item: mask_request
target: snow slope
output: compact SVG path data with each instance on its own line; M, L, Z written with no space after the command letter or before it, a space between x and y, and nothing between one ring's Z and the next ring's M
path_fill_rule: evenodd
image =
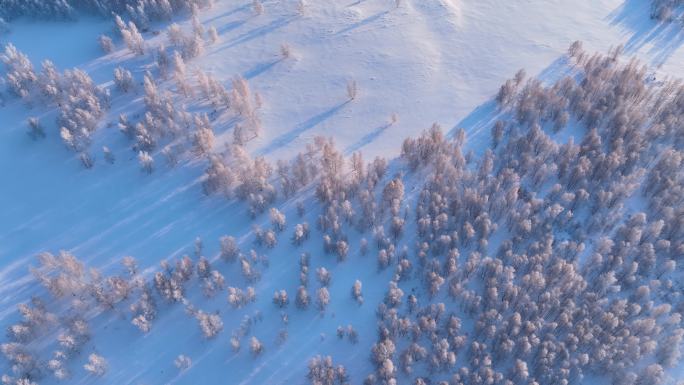
M562 67L557 61L573 40L582 40L587 50L606 51L617 43L659 69L658 76L682 76L684 33L670 26L659 27L646 17L646 0L536 0L503 2L494 0L404 0L398 9L388 0L309 1L305 17L296 17L293 2L265 1L266 13L255 17L248 1L217 1L214 8L200 13L203 23L216 26L222 40L188 65L210 72L227 84L234 75L242 74L263 97L263 136L249 144L250 151L274 159L292 156L316 135L333 136L339 148L371 155L397 156L402 140L439 121L446 130L464 126L472 138L471 149L483 145L490 100L502 82L520 69L552 79ZM105 144L113 149L118 161L110 167L99 157L93 170L82 169L75 155L61 144L56 127L49 123L47 140L32 142L25 134L26 117L39 115L45 123L54 121L55 112L9 100L0 110L0 213L0 327L16 320L16 306L38 291L27 271L39 251L67 249L96 268L113 269L123 255L135 255L143 268L156 269L160 260L192 253L192 243L197 235L205 241L207 257L218 255L218 238L228 233L244 240L243 250L251 248L249 220L244 205L204 196L199 185L202 165L190 163L171 170L162 165L151 177L142 174L126 139L106 123L115 121L118 112L138 108L142 95L139 88L136 99L115 95L111 114L104 119L93 148ZM290 245L286 239L296 219L293 201L280 202L290 224L277 249L268 252L270 265L257 285L258 302L241 310L230 310L223 294L206 303L199 293L190 293L196 305L206 311L221 310L225 331L215 340L203 341L195 321L188 318L180 305L162 305L152 332L144 336L121 315L105 314L96 319L97 330L81 360L72 364L73 383L190 384L232 383L247 384L303 383L307 359L316 354L332 354L349 368L353 384L372 370L367 355L375 334L373 305L381 300L389 276L378 277L374 258L358 256L358 239L351 239L350 263L339 264L321 255L320 238L312 239L301 249ZM1 37L29 55L35 65L49 57L61 70L75 65L88 71L97 83L107 84L116 65L129 67L140 80L152 57L135 58L124 48L102 57L94 38L113 27L109 22L84 18L75 23L16 22L12 33ZM312 251L312 269L326 265L333 273L331 309L322 317L313 308L305 312L290 311L289 341L279 348L274 342L280 326L278 312L270 302L274 289L286 288L293 298L297 285L298 259L301 252ZM244 347L237 355L230 351L228 340L243 318L259 310L265 319L251 331L267 345L265 354L255 361ZM109 359L110 373L101 380L86 376L81 366L89 352L97 352ZM336 339L335 327L352 323L359 331L361 341L356 346ZM354 279L363 280L366 303L359 309L348 294ZM235 267L216 262L230 285L245 286ZM179 374L172 361L181 352L193 358L193 368ZM344 88L350 78L359 83L359 98L348 104ZM278 48L285 42L292 47L295 59L281 60ZM220 118L215 126L229 141L227 119ZM311 209L306 220L313 225L317 211ZM399 123L389 125L390 114L399 114ZM151 45L166 39L148 34ZM266 223L263 215L255 221Z
M574 40L582 40L588 51L607 51L612 45L625 44L626 51L659 68L664 75L675 75L681 71L684 50L680 49L684 33L675 25L660 26L648 19L648 1L533 1L500 3L489 1L406 1L396 10L391 1L369 1L334 4L310 2L305 18L298 18L293 7L277 2L265 2L266 13L255 17L249 3L219 2L214 9L201 14L205 25L216 25L223 42L208 49L205 55L192 64L226 80L240 73L263 95L266 105L263 118L266 135L251 145L255 152L280 157L291 155L316 134L334 135L339 146L350 151L361 149L370 154L395 155L403 138L437 122L448 128L455 127L473 110L488 100L502 82L523 67L530 75L553 70L555 61ZM86 19L75 24L25 22L14 26L14 33L5 37L37 62L49 57L61 68L79 64L101 82L110 77L110 66L131 58L120 53L97 59L97 44L91 36L109 29L107 23ZM346 106L345 84L348 79L356 79L360 90L359 102ZM296 60L280 61L279 48L284 42L292 46ZM401 122L388 128L389 116L397 112ZM34 43L36 33L47 36ZM165 40L162 35L151 41Z

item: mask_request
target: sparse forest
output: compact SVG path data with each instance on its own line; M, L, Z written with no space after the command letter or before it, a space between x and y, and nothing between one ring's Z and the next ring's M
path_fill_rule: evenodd
M220 349L221 360L258 366L297 365L309 384L526 385L577 384L650 385L679 384L684 343L684 84L676 78L653 81L648 65L626 55L621 45L604 54L591 52L576 40L559 61L565 71L551 81L518 71L493 94L485 147L473 147L465 129L446 130L437 122L404 141L393 160L338 147L334 136L316 135L292 157L276 160L249 147L264 137L266 103L283 102L264 98L270 92L245 72L224 80L196 65L222 38L220 28L200 22L199 11L212 7L213 1L147 0L125 1L0 1L0 16L10 21L20 17L71 18L84 11L113 17L113 34L92 38L106 55L121 51L145 63L144 71L116 64L107 83L97 84L85 69L59 69L47 59L38 66L12 44L3 47L2 96L31 110L21 124L32 145L60 139L90 174L131 161L146 182L177 169L194 174L189 188L206 206L236 205L245 216L244 229L212 239L190 235L187 247L167 256L157 256L152 267L129 255L103 266L90 263L90 256L55 245L37 256L30 270L33 289L24 293L2 345L2 384L19 385L114 378L113 359L97 348L104 335L125 330L134 349L173 317L185 332L183 343L195 339L200 346L171 352L174 379L191 373L206 358L203 349ZM374 91L369 82L346 79L338 84L342 106L361 104ZM681 22L681 2L653 0L651 18ZM293 346L292 338L300 338L314 322L326 322L326 332L304 341L311 346ZM353 347L353 355L327 353L314 346L322 342ZM254 18L267 15L274 3L255 1L245 6ZM286 42L274 54L279 62L300 60ZM308 2L287 3L294 17L306 17ZM125 113L116 105L128 97L140 102ZM117 140L125 141L128 153L111 151ZM395 12L413 5L398 1L387 5ZM150 37L153 23L165 23L165 29ZM385 129L400 122L393 112ZM188 16L190 23L175 23L177 15ZM100 145L108 129L117 135Z
M1 0L0 5L0 16L7 20L11 20L15 18L24 16L48 19L66 19L75 18L80 11L108 16L114 12L124 14L131 18L139 27L146 29L150 22L156 20L169 20L174 14L185 11L189 12L194 7L210 6L214 0L45 0Z

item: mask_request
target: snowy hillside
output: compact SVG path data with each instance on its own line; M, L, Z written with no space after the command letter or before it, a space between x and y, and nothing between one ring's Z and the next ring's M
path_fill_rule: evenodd
M486 1L405 1L397 10L389 0L332 4L309 2L304 17L298 17L294 2L264 2L265 14L256 17L249 3L218 2L213 9L201 12L200 18L205 26L215 25L222 41L207 49L204 55L188 64L191 68L200 68L224 81L241 74L262 94L265 103L263 115L264 136L249 145L255 151L279 158L291 155L317 135L334 135L338 146L349 152L360 149L369 154L396 155L403 139L437 122L450 129L456 127L478 107L488 102L503 81L522 67L529 73L553 77L560 68L556 61L573 41L581 40L589 51L606 51L612 46L624 44L629 55L636 53L664 75L677 75L684 57L684 51L679 48L684 38L676 27L661 27L648 18L647 1L589 1L569 2L532 1L503 5ZM110 31L112 23L87 18L74 24L18 21L13 33L3 38L26 53L36 65L45 59L51 59L61 70L80 65L99 83L111 80L113 66L124 63L140 78L150 59L133 60L125 49L102 58L94 36ZM353 78L359 85L359 103L346 106L346 81ZM280 46L287 43L292 49L293 60L280 61ZM386 128L392 113L398 113L401 122ZM164 35L155 38L148 35L152 45L166 40ZM45 37L35 41L35 33Z
M0 371L7 383L146 384L330 384L328 376L351 383L551 384L574 383L675 384L684 377L678 354L684 335L681 323L682 233L684 90L673 79L684 77L684 28L676 16L654 21L648 0L508 1L480 0L216 1L193 10L179 6L172 19L142 21L122 12L123 30L111 18L77 13L77 21L24 17L10 20L0 40L26 54L34 69L27 72L21 55L5 49L0 96L0 326L8 329ZM346 376L311 370L318 354L346 367ZM112 52L104 52L97 39L101 36L112 38ZM40 65L45 59L55 63L54 77ZM296 297L301 288L311 297L307 307ZM32 311L16 309L40 296ZM512 339L521 329L531 335L526 341ZM357 279L361 283L362 301L352 292ZM121 264L125 256L134 256L137 267ZM506 82L522 68L528 76ZM628 65L633 55L647 68ZM618 58L590 58L596 52ZM136 47L136 29L145 42ZM0 2L9 11L15 1Z

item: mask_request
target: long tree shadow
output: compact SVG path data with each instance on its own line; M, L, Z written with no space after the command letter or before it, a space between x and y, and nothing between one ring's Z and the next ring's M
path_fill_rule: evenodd
M271 143L259 151L259 155L265 155L277 149L287 145L299 137L303 133L309 130L334 116L347 105L350 101L345 101L304 121L300 123L291 130L281 135L270 142Z
M279 59L269 62L263 62L256 65L242 74L243 78L250 80L255 77L256 77L269 70L275 66L279 63L283 61L283 59Z
M630 36L625 44L625 51L628 53L635 53L647 45L652 45L648 52L652 58L653 63L658 66L662 65L674 52L684 44L684 28L681 23L676 21L670 22L658 22L650 17L650 3L645 1L637 0L626 0L623 4L609 15L608 18L611 24L621 26L627 29Z
M230 48L267 34L277 30L286 26L296 19L298 18L294 16L288 16L273 21L266 25L250 30L235 38L231 43L226 46L226 48Z
M215 16L209 19L205 20L205 23L210 23L222 18L227 17L234 14L239 12L248 10L252 8L252 5L248 3L241 6L237 7L222 14L218 15Z
M501 109L494 97L481 104L451 128L447 134L450 137L454 137L461 128L466 132L466 141L468 149L476 153L480 153L491 146L491 130L497 120L503 119L504 115L511 113L505 109ZM572 66L566 55L562 55L550 64L537 75L527 77L530 79L536 79L548 86L552 86L556 82L562 78L572 74Z
M234 21L227 23L223 24L218 30L219 34L223 34L227 32L229 32L241 26L246 23L246 20L237 20L239 21Z
M497 107L497 102L492 99L480 105L467 116L458 123L446 134L450 137L455 136L459 129L463 129L466 133L468 148L478 153L480 149L484 150L488 145L489 133L496 120L501 116L501 112Z
M360 149L366 145L369 144L379 137L379 136L393 124L387 123L376 128L372 131L364 136L359 141L345 149L345 154L348 155Z
M563 77L568 76L572 74L572 64L569 60L568 56L564 55L554 61L535 77L543 83L548 84L552 84Z
M383 11L376 14L370 16L351 25L346 27L339 31L335 33L335 37L351 31L358 28L371 23L379 19L385 15L389 13L389 11Z

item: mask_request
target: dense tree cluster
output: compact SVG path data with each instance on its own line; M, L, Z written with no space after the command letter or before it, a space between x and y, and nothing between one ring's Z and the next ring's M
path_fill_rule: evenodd
M311 383L311 384L322 385L337 385L335 384L343 385L348 384L349 379L344 366L340 365L335 366L333 362L332 357L328 356L324 357L316 356L309 361L308 368L308 372L307 376Z
M0 0L0 16L8 20L23 16L48 19L68 19L75 18L78 12L86 12L108 16L114 12L124 13L133 20L141 27L148 27L150 22L154 20L168 20L175 14L181 12L191 12L194 7L203 7L212 5L214 0Z
M684 242L679 221L682 199L681 123L684 88L675 81L658 88L648 85L645 69L634 61L623 63L618 47L609 56L587 55L576 42L570 51L575 73L546 88L536 79L525 80L523 71L502 87L497 99L506 118L493 126L495 152L488 149L475 165L462 155L462 133L449 142L436 126L417 139L409 139L404 143L403 156L414 169L427 168L432 173L418 199L416 210L418 276L424 276L427 298L441 299L440 288L446 283L448 295L461 309L448 311L442 302L403 311L394 281L379 309L379 338L371 353L378 370L367 379L367 383L391 383L396 376L393 354L399 349L402 371L409 375L421 361L433 379L443 372L451 373L448 384L578 383L588 373L610 376L615 384L660 384L666 380L665 368L673 366L680 356L684 302L676 285L677 264ZM551 135L567 126L571 118L586 129L580 144L555 142ZM632 198L646 201L644 213L626 202ZM464 331L460 317L471 319L474 329ZM493 234L504 234L504 239L492 244Z
M109 106L110 100L109 91L95 85L92 80L84 71L77 69L59 72L52 62L48 60L43 62L41 72L37 73L27 56L19 51L10 43L5 46L4 52L0 58L6 67L6 81L9 91L29 103L45 102L58 106L60 111L57 122L61 138L67 146L78 152L86 151L90 141L90 137L97 127L99 121ZM34 138L44 136L44 131L37 120L29 121L30 133ZM126 73L121 73L121 85L126 84Z
M258 132L260 125L256 111L261 102L258 93L254 93L256 102L249 102L247 111L237 105L243 103L242 95L249 95L249 86L244 79L235 82L235 87L243 91L233 98L222 84L210 75L200 71L197 76L198 87L190 83L186 68L186 61L200 54L205 44L210 44L218 38L216 29L211 27L207 33L197 17L198 6L210 6L210 1L194 1L140 0L135 7L120 5L136 15L128 22L115 13L114 20L120 36L128 48L137 55L142 55L149 51L155 51L158 73L165 78L171 71L176 84L176 93L169 92L166 86L160 86L151 72L146 72L143 79L145 109L140 120L133 122L125 115L119 116L119 129L134 141L133 149L137 154L142 170L151 173L154 169L154 151L160 143L163 148L161 152L171 166L177 164L179 157L191 147L194 154L209 158L213 156L214 134L207 114L189 114L175 101L175 95L180 94L187 98L194 96L197 87L216 109L230 107L232 99L235 114L246 114L251 132ZM96 86L85 72L78 69L68 70L61 74L50 61L43 62L41 72L36 71L27 56L8 43L0 57L5 67L4 83L10 93L19 97L29 104L44 102L59 107L60 115L57 121L59 132L66 145L78 152L83 165L88 168L93 166L94 158L88 151L91 136L110 105L110 89ZM159 6L167 6L175 10L187 9L192 11L192 32L188 35L176 24L170 25L168 33L172 49L168 50L162 45L153 49L147 45L141 31L145 29L148 21L143 15L158 15L155 10ZM130 71L118 66L114 71L115 90L124 93L135 91L136 80ZM30 120L29 125L29 135L36 140L44 135L44 130L37 120ZM114 43L110 37L102 35L98 40L105 53L114 50ZM108 6L119 8L112 2L107 2ZM70 2L56 2L68 6Z

